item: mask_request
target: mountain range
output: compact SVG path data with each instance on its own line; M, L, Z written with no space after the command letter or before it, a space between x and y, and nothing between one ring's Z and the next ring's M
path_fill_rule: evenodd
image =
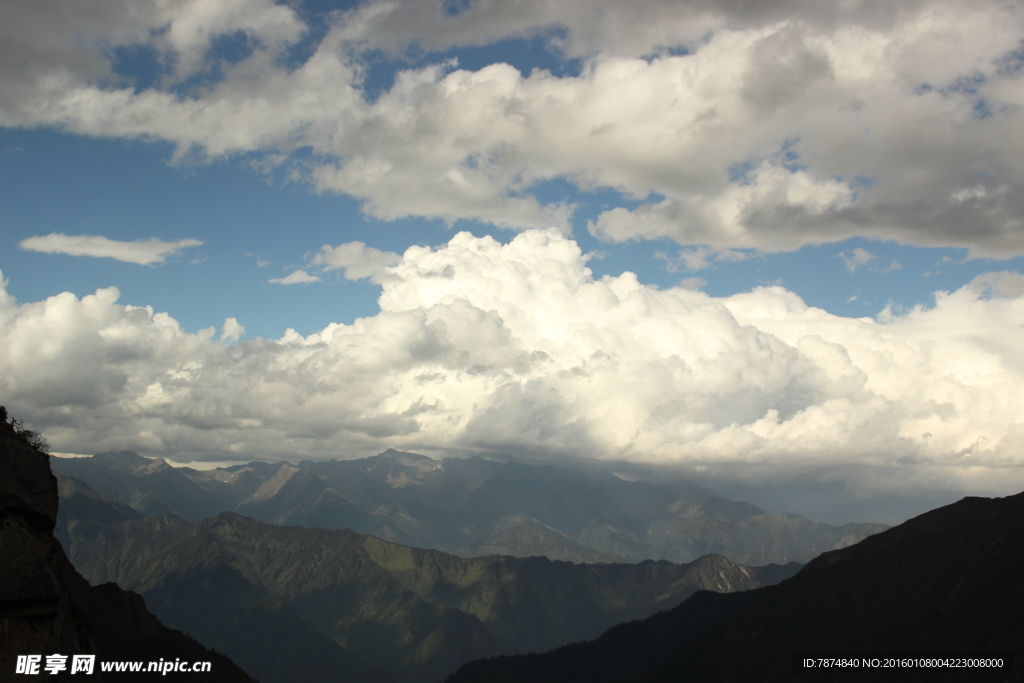
M822 554L806 565L742 567L717 554L689 562L581 563L497 554L469 557L399 544L344 528L306 528L287 524L302 519L332 523L346 515L385 532L430 535L467 553L501 544L535 547L542 543L602 554L563 529L567 519L591 524L595 507L609 526L666 503L638 498L670 491L694 519L708 518L734 532L757 508L720 499L684 483L650 485L595 502L585 494L619 486L619 477L482 460L438 461L393 451L349 465L364 474L331 479L333 464L251 464L204 474L124 452L76 460L81 471L121 497L116 498L65 472L58 474L61 504L38 492L57 488L4 464L9 475L0 487L0 532L13 538L31 526L40 537L45 562L58 563L58 596L11 599L12 585L28 596L53 570L32 570L35 555L5 537L1 608L12 615L20 647L32 633L13 611L48 604L46 632L86 651L130 652L175 653L221 661L227 680L248 680L232 663L195 642L225 653L265 683L297 680L387 683L470 682L573 681L656 683L671 680L847 680L850 670L799 670L795 655L973 655L1005 657L1010 667L996 670L853 672L875 680L1020 680L1024 653L1024 589L1017 575L1024 561L1024 494L996 500L969 498ZM191 505L222 506L233 501L233 508L271 519L263 522L228 510L195 522L174 513ZM460 536L439 521L456 509L479 511ZM91 588L63 558L62 543L84 577L99 585ZM476 489L490 491L480 508L472 507Z
M1019 577L1024 558L1024 493L1000 499L969 498L926 513L850 547L821 554L794 576L773 586L737 593L698 592L673 609L610 629L594 641L569 645L549 652L477 661L465 665L445 683L659 683L671 681L838 681L842 680L957 681L1024 681L1024 584ZM797 669L795 654L811 658L828 654L852 657L861 665L864 657L886 660L899 656L1003 658L1004 668L867 670L860 668Z
M305 681L398 681L404 683L438 681L468 660L499 654L537 651L595 637L612 625L674 606L698 590L737 591L772 584L792 575L800 565L738 566L721 556L706 556L687 564L647 561L636 564L576 564L536 557L493 556L464 558L434 550L403 546L345 529L334 530L267 524L230 511L194 524L174 515L133 519L138 513L82 483L65 478L61 512L74 565L93 583L111 582L140 593L161 621L228 655L264 683L294 680L299 668Z
M811 522L796 515L770 514L748 503L730 501L684 481L627 481L606 471L500 462L479 457L436 460L420 455L389 450L377 456L358 460L288 463L252 463L204 472L127 452L107 453L85 458L53 458L54 468L148 517L174 514L193 523L229 511L268 523L354 531L404 545L441 550L466 557L490 554L537 556L576 562L637 562L648 559L686 563L708 554L720 554L741 565L804 562L827 550L848 546L888 526L863 522L838 526Z

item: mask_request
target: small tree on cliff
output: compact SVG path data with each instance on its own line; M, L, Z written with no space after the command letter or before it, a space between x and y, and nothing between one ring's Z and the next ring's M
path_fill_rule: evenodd
M8 414L5 406L0 406L0 419L4 426L11 429L31 446L40 452L45 454L49 454L49 445L46 439L38 432L25 428L23 420L11 419L8 423Z

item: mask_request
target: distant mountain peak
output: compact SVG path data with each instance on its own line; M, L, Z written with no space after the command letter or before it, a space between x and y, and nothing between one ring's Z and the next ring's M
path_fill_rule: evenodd
M428 464L432 465L439 462L437 460L421 454L400 451L390 448L375 457L389 459L409 465L416 464Z
M299 468L286 462L282 462L278 468L276 474L261 485L253 494L243 501L242 505L255 503L270 499L277 495L285 485L291 481L295 475L303 471Z
M578 540L531 517L524 514L516 514L505 517L497 522L490 536L477 540L458 549L457 553L465 557L497 555L507 555L519 557L541 555L550 559L579 563L620 563L624 561L623 557L613 554L599 552L582 544Z
M92 460L112 470L139 475L150 474L174 468L162 458L153 458L142 456L133 451L127 450L101 453L92 456Z

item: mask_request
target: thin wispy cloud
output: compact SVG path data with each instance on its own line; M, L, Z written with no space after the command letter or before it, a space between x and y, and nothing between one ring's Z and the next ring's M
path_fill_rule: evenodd
M321 282L321 278L311 274L302 269L299 269L282 278L275 278L268 280L269 283L289 285L298 284L307 284L317 282Z
M366 245L358 240L336 246L325 244L318 252L311 256L307 255L309 265L303 269L297 270L286 277L270 279L269 283L284 284L300 284L321 282L323 278L308 271L315 269L322 274L340 270L345 278L349 280L369 279L376 282L385 276L386 270L398 263L400 257L397 253L383 251Z
M836 256L843 261L847 270L852 273L856 272L860 268L873 261L877 256L861 248L855 248L849 256L845 252L841 252Z
M707 245L680 250L677 256L673 257L661 252L656 252L654 257L665 262L665 268L671 272L677 272L683 270L694 272L714 267L718 264L725 263L733 263L763 257L759 252L749 250L745 251L723 248L709 248Z
M875 272L887 273L902 269L902 265L894 260L883 266L879 262L878 256L862 248L859 247L854 249L848 254L845 252L840 252L835 256L843 262L848 272L855 273L859 270L867 266Z
M255 259L257 267L263 268L270 265L270 260L264 258L260 255L252 252L246 252L244 255L249 258Z
M52 233L48 235L32 237L21 240L18 245L22 249L44 253L109 258L124 262L142 265L163 264L167 258L178 255L185 249L202 245L203 241L195 239L184 239L173 242L167 242L156 238L132 241L117 241L102 236L88 235L68 235L60 233Z
M365 279L375 279L382 275L388 267L393 266L399 262L400 257L397 253L383 251L366 245L358 240L336 246L324 245L311 261L311 265L318 266L327 271L341 269L346 279L354 280Z
M692 290L699 290L707 285L707 281L699 277L688 277L681 280L679 286L685 289Z

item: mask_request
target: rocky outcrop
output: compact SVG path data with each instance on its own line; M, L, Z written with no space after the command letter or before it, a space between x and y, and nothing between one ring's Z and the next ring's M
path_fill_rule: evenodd
M53 534L58 514L58 484L50 468L49 457L36 447L40 441L8 421L6 409L0 407L0 588L0 682L33 679L16 673L18 655L63 655L69 658L82 654L97 656L92 681L115 680L118 674L101 674L100 663L106 661L209 661L218 681L249 682L253 680L227 658L208 650L180 632L165 628L146 608L141 597L110 584L93 587L74 570ZM176 680L175 674L139 673L120 675L135 680ZM65 672L47 677L51 680L79 680L83 677Z
M72 601L66 574L70 566L53 536L58 507L57 482L50 470L48 457L34 448L7 420L6 410L0 408L0 486L0 617L3 621L2 646L0 650L0 681L14 680L17 654L96 654L95 646L85 613Z

